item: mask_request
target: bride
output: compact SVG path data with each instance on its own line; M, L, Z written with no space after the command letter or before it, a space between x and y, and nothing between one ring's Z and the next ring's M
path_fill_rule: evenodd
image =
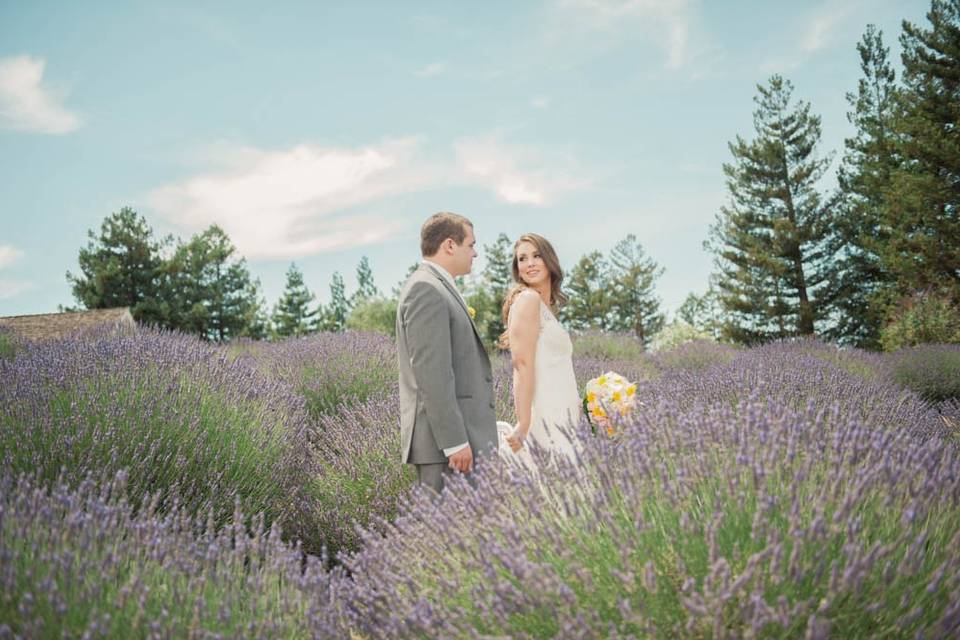
M531 463L528 451L522 451L528 439L545 449L575 458L577 448L569 436L560 430L560 425L575 425L579 423L581 402L572 364L572 345L569 335L556 318L556 310L567 301L561 290L563 275L554 249L544 237L532 233L521 236L515 244L512 265L514 285L504 302L503 317L507 329L500 339L500 347L510 350L513 368L513 394L517 423L515 427L505 423L497 424L503 434L502 454L515 453Z

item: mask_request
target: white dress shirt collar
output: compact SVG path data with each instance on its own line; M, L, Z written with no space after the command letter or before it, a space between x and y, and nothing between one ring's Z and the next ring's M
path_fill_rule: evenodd
M423 259L422 264L430 265L436 269L440 274L455 290L457 289L455 281L452 275L444 267L439 264L428 259Z

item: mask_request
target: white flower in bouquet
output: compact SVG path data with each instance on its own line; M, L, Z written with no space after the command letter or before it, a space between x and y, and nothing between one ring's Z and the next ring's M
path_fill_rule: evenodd
M597 377L592 379L586 384L583 402L585 411L592 425L603 427L609 436L615 435L616 431L610 412L614 412L621 419L629 415L636 404L636 394L637 386L618 373L612 372L607 372Z

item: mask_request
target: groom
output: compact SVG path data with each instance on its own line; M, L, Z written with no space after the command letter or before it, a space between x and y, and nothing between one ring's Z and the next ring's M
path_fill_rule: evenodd
M398 302L396 325L399 371L402 462L415 465L419 482L439 492L443 489L445 477L457 470L465 474L472 472L475 455L488 452L497 442L491 368L488 356L464 300L456 288L454 278L470 273L476 252L472 222L454 213L443 212L432 215L421 228L422 263L403 285Z

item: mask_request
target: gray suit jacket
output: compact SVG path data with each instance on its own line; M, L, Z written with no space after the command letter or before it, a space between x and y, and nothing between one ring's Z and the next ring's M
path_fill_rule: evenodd
M402 462L414 464L444 463L447 459L442 450L468 441L475 455L487 452L497 442L491 368L489 359L479 334L459 294L433 267L424 264L410 276L402 288L398 303L396 326L399 369L401 444Z

